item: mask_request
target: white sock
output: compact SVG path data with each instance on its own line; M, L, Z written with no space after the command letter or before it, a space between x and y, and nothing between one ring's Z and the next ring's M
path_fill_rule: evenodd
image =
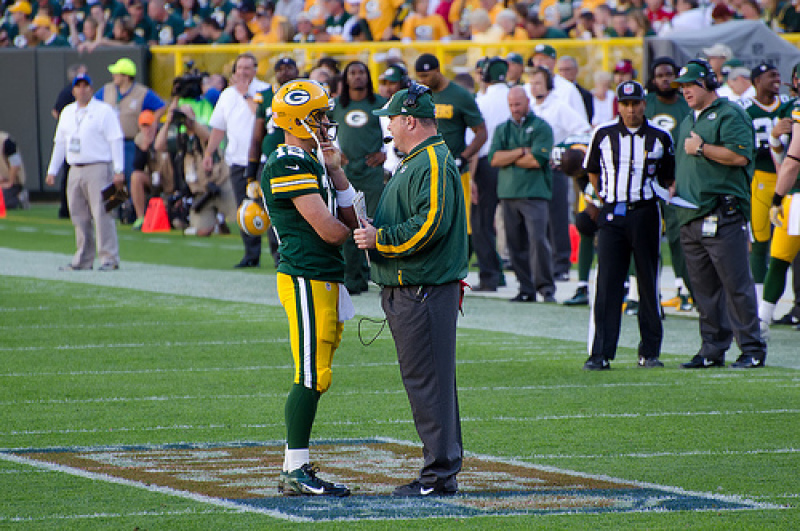
M629 285L628 298L630 300L639 301L638 285L637 281L635 277L630 277Z
M761 300L759 305L758 314L760 320L765 322L771 324L773 319L775 310L776 304Z
M588 286L588 281L579 281L577 285L578 288L587 288Z
M755 286L756 293L756 297L757 301L761 301L763 298L763 294L764 284L762 283L756 283Z
M289 472L298 469L303 465L309 463L309 448L299 449L288 449L287 447L285 455L285 466L284 464L285 471Z
M676 290L677 290L679 294L685 286L684 280L680 277L676 277L674 283Z

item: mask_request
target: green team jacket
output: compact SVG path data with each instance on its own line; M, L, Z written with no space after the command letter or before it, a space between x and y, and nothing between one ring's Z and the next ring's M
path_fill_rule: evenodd
M694 112L687 115L681 125L676 144L676 195L697 205L698 209L678 208L677 213L680 224L684 225L695 219L706 216L716 208L719 196L730 194L738 198L740 211L749 219L750 215L750 188L755 162L755 133L751 119L741 107L725 98L718 98L695 118ZM738 154L745 156L749 162L745 167L726 166L713 161L705 157L685 154L684 142L693 130L708 144L723 146Z
M372 280L382 286L421 285L440 285L465 278L468 271L467 238L465 207L459 172L448 149L440 135L435 135L419 144L404 158L385 188L376 210L374 225L377 229L377 248L372 254Z

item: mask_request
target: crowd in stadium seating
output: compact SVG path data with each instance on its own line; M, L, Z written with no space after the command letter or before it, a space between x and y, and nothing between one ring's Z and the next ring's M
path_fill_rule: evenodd
M543 0L536 2L503 2L496 0L275 0L147 0L15 0L6 0L1 6L0 47L69 46L91 52L96 46L250 43L310 42L471 40L481 42L557 38L641 37L697 29L734 19L760 20L777 32L795 32L800 30L800 16L793 2L785 0L732 0L707 3L696 0L589 0L570 2Z

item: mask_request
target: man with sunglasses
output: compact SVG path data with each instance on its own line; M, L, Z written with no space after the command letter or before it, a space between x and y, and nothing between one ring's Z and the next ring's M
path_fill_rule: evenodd
M394 490L394 496L452 495L458 491L456 476L461 468L463 454L455 375L456 325L461 295L461 281L468 271L466 217L459 172L443 139L437 132L434 101L427 86L412 83L409 88L396 93L385 107L372 112L378 116L389 116L389 128L398 149L406 155L387 184L378 204L373 224L363 221L363 228L354 231L354 239L359 248L372 250L372 279L382 287L382 305L395 342L401 374L409 399L416 428L423 444L424 463L419 478Z

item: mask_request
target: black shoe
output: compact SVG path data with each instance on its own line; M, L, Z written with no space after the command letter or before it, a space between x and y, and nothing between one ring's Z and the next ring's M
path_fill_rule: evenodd
M252 268L259 267L259 261L254 259L243 259L239 263L234 266L234 268Z
M582 286L578 287L573 297L563 302L563 304L569 306L589 305L588 292L588 287Z
M535 302L537 298L533 295L520 293L518 295L511 299L510 298L510 302Z
M392 496L403 497L445 496L450 496L456 494L458 490L450 490L436 486L429 486L423 485L419 480L415 480L408 484L398 487L392 492Z
M664 365L659 359L654 357L648 358L640 356L638 360L638 366L645 368L651 368L664 367Z
M551 294L545 294L547 295L543 295L543 302L546 303L556 303L558 302L555 297Z
M480 283L471 289L474 292L496 292L498 287L494 287Z
M584 363L583 369L586 370L599 371L604 370L610 370L610 364L608 360L591 357Z
M717 359L712 359L706 358L699 354L697 354L689 362L679 365L683 368L688 369L701 369L715 367L725 367L724 356Z
M570 280L570 276L568 272L564 272L560 273L556 273L553 278L557 281L568 281Z
M779 319L777 320L773 320L772 324L779 325L785 325L796 326L800 323L800 319L795 315L794 309Z
M752 356L751 355L742 354L735 362L730 365L730 368L737 369L746 369L763 367L765 365L764 358Z

